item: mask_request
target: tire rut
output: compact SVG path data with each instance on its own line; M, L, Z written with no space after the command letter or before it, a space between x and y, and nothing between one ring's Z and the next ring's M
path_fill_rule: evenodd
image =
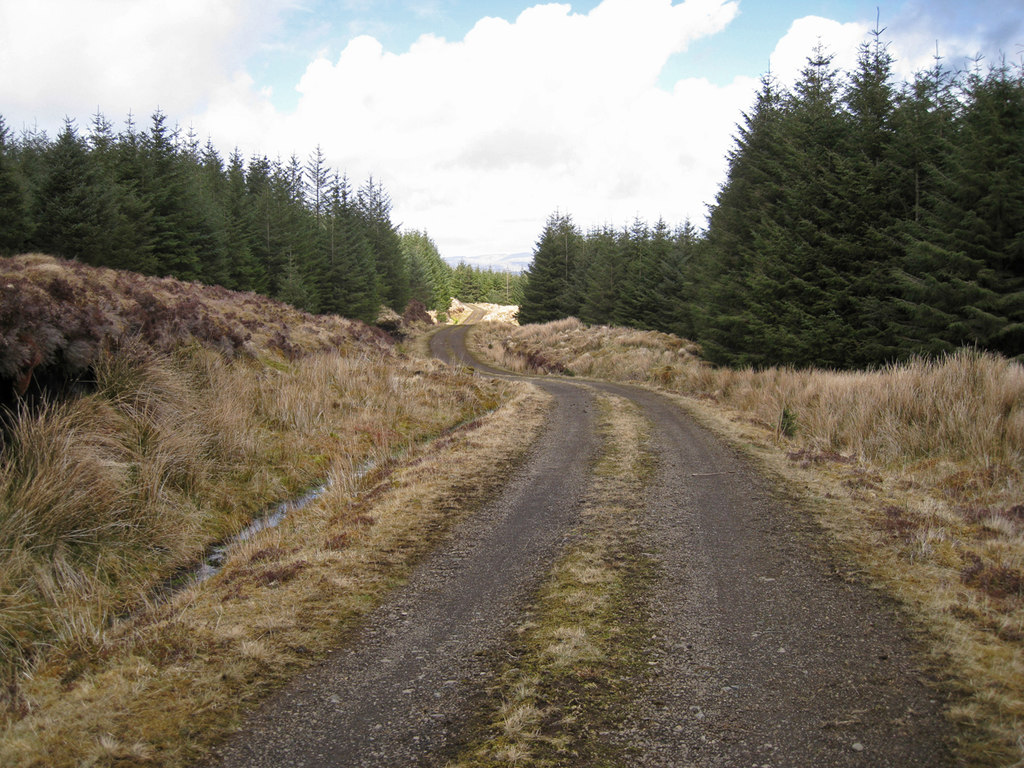
M661 467L649 490L644 530L644 544L660 567L660 580L651 601L653 639L648 650L652 671L647 695L639 701L630 736L644 766L956 766L950 747L951 727L942 715L943 697L918 669L917 651L891 601L846 578L831 554L823 530L790 501L780 498L743 458L687 418L669 399L645 390L598 384L596 388L628 397L640 405L654 426L653 445Z

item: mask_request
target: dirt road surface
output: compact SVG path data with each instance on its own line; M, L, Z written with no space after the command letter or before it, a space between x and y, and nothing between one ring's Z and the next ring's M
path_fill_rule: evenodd
M633 400L653 424L652 447L660 468L647 491L644 545L659 567L649 648L650 679L638 682L633 718L618 731L600 736L618 742L645 766L956 766L948 747L950 727L941 714L942 698L915 667L914 648L889 602L846 577L815 524L762 481L745 461L687 418L675 403L655 393L618 385L533 379L556 399L547 428L528 461L497 501L463 525L420 567L407 587L375 613L357 643L297 680L261 710L225 749L222 766L442 766L459 743L461 730L472 716L472 701L486 675L481 658L499 644L566 539L597 443L591 416L593 392L601 389ZM470 359L464 342L467 326L455 326L435 334L430 347L437 357L493 375L501 373Z

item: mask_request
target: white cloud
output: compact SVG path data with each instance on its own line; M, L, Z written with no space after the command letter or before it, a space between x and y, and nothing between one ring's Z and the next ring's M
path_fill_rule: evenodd
M33 0L0 0L0 102L7 115L28 115L49 126L64 116L91 115L98 107L112 120L121 120L131 109L146 116L158 106L169 114L185 114L202 109L208 101L239 78L247 48L255 43L255 29L270 23L284 0L261 3L260 14L253 14L246 0Z
M625 224L635 215L678 222L688 215L702 222L705 203L715 194L739 110L749 105L755 83L745 78L725 89L697 80L680 81L671 94L657 87L658 76L671 55L685 50L690 41L721 31L736 14L736 3L723 0L692 0L674 5L668 0L607 0L588 14L574 14L566 4L532 6L513 21L482 18L461 41L450 42L427 34L401 54L389 52L372 36L354 38L334 60L322 55L310 64L298 85L300 99L294 114L269 116L258 98L238 97L230 108L215 107L202 119L213 135L256 141L302 152L319 143L335 167L345 169L357 183L371 173L382 180L395 199L395 219L410 227L427 228L447 258L529 250L547 215L557 207L571 212L582 225Z
M535 5L512 20L482 18L462 40L450 41L425 34L403 53L388 52L373 36L352 38L342 51L314 56L296 86L299 101L291 113L277 109L244 68L247 58L265 47L276 14L295 0L269 0L258 7L244 0L0 0L0 103L6 117L29 115L52 125L64 115L87 117L98 107L115 122L133 109L141 123L157 105L175 122L194 124L201 137L210 134L226 153L237 144L245 154L307 155L316 145L358 185L371 173L383 182L395 201L394 219L408 227L427 229L448 258L530 251L547 215L557 208L571 212L580 225L627 224L635 215L677 223L690 216L699 224L720 183L739 112L750 105L756 81L742 77L726 88L695 79L682 80L669 92L657 86L667 60L697 39L721 32L738 12L736 0L605 0L588 14L573 13L567 4Z
M858 51L867 38L869 27L862 23L843 23L816 16L807 16L794 21L785 36L779 41L770 58L771 71L782 85L790 88L796 82L818 43L822 44L825 53L833 55L832 66L839 71L848 73L856 70Z

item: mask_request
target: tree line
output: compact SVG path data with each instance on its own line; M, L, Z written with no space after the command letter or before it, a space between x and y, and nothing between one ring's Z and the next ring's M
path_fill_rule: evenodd
M169 127L165 114L155 112L147 129L140 129L130 116L119 133L101 113L94 116L85 137L69 119L54 140L41 131L26 130L16 137L0 116L0 256L36 250L90 264L202 282L276 297L312 313L337 314L374 323L383 304L401 313L413 298L433 309L444 311L453 295L467 302L512 294L505 285L520 287L522 276L446 264L426 232L400 232L391 220L392 200L382 185L371 177L355 189L346 175L330 168L319 146L303 162L293 154L287 161L257 155L246 160L237 149L225 160L210 140L202 145L194 134Z
M894 83L892 58L877 29L861 49L855 70L841 74L820 46L813 52L792 91L781 87L770 75L763 78L752 109L744 115L728 159L728 172L701 233L688 224L674 230L638 221L620 231L596 230L583 234L566 214L551 215L538 241L527 277L520 320L534 323L574 314L586 322L622 324L671 332L700 341L711 361L740 366L794 365L845 368L878 366L915 355L939 355L966 344L1024 360L1024 63L950 72L940 61L908 82Z

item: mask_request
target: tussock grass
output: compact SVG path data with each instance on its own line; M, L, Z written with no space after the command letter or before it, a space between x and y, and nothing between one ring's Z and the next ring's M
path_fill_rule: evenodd
M571 319L536 327L481 326L472 337L477 355L512 369L536 373L558 372L647 385L678 394L686 407L713 428L753 452L768 468L811 498L821 520L860 563L860 567L894 596L926 631L934 662L949 673L962 698L948 714L964 726L961 753L969 764L1006 765L1024 760L1024 526L1024 367L995 355L965 350L939 360L916 360L871 372L776 369L758 371L715 368L699 360L697 345L663 334L603 327L593 329Z
M6 721L0 743L0 765L9 766L145 765L182 766L197 764L224 735L239 723L245 711L291 676L337 647L455 520L476 508L491 495L542 425L547 401L540 394L519 387L504 407L428 441L411 446L403 458L370 472L351 472L344 459L331 466L339 481L314 503L238 547L220 574L111 626L104 632L97 655L70 671L65 659L48 657L25 689L31 712ZM507 440L512 429L523 431L524 443Z
M516 387L452 371L438 362L409 359L364 326L338 318L315 318L262 298L34 257L0 261L0 288L18 296L25 315L0 310L0 343L0 356L17 374L0 380L19 390L27 375L39 385L5 414L0 459L0 765L183 765L205 751L241 710L329 645L391 585L453 515L470 509L497 479L471 484L448 457L459 447L476 446L497 468L514 459L520 443L493 440L491 423L478 420L518 396ZM228 538L268 507L326 481L332 486L318 501L239 548L220 575L166 599L162 586L170 576L196 564L211 544ZM393 484L404 471L405 461L432 467L395 507ZM68 367L69 338L78 332L95 344L75 347L79 370ZM222 329L246 329L244 343L225 345ZM28 368L17 368L23 350L44 350ZM540 419L535 402L524 422L524 440ZM172 320L158 329L150 320Z
M450 768L565 765L584 766L631 764L615 735L626 719L644 668L638 652L647 638L643 597L652 567L636 549L636 535L643 489L652 469L652 459L644 447L650 429L633 404L620 398L601 396L599 402L603 448L594 470L593 483L584 500L582 520L566 553L557 561L508 649L503 649L496 683L480 716L476 737L462 751Z
M9 686L30 670L36 655L55 643L62 647L77 637L83 648L100 636L112 617L130 610L170 573L197 560L210 543L231 534L267 505L327 478L333 456L357 465L384 457L498 405L499 395L466 378L460 380L435 366L429 375L415 374L400 360L375 354L360 357L324 353L284 370L245 363L229 365L208 349L185 350L172 358L131 348L105 357L96 365L97 392L29 411L24 407L12 418L0 469L0 544L6 556L0 563L0 624L4 629L0 642Z

